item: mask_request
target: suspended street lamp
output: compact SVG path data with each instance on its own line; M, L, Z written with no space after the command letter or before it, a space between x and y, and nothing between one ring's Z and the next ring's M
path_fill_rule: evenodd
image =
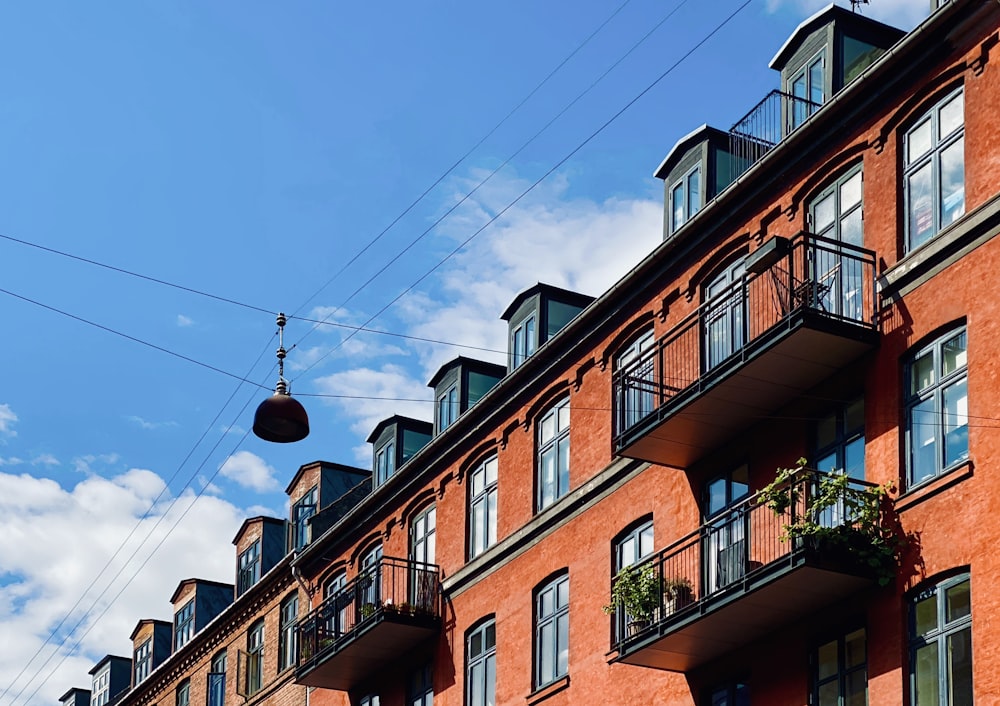
M299 441L305 438L309 432L308 418L305 410L299 402L291 397L288 383L283 376L283 367L286 351L283 346L283 329L287 320L283 313L278 313L277 320L279 339L279 347L276 354L279 362L279 375L274 394L259 405L254 415L253 433L263 440L279 443L286 443Z

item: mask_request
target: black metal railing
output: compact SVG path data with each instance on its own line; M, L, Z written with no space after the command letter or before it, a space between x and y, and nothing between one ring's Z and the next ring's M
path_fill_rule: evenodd
M682 320L651 348L614 374L613 399L615 442L620 449L622 436L657 410L713 372L727 367L732 361L753 348L756 341L795 315L808 311L825 319L852 323L868 329L875 329L875 256L872 251L803 232L785 243L784 250L776 248L771 263L745 274Z
M731 180L735 180L764 156L769 151L801 125L810 115L820 108L821 104L774 89L748 113L730 128Z
M350 641L362 630L386 619L402 620L440 617L441 589L439 566L390 557L383 557L372 567L365 570L298 622L298 649L297 662L299 666L307 665L338 649Z
M787 529L803 517L824 528L855 527L862 507L880 504L880 495L872 492L876 485L851 478L833 504L825 497L821 508L816 505L821 479L829 475L808 468L796 472L783 490L789 499L787 507L780 514L768 506L760 493L751 496L707 521L694 531L629 570L636 572L648 571L650 566L663 591L654 597L655 608L649 620L639 620L627 615L622 606L616 606L612 614L611 641L615 648L646 631L652 631L665 622L680 621L714 598L739 590L745 580L766 576L803 548L803 542L789 538Z

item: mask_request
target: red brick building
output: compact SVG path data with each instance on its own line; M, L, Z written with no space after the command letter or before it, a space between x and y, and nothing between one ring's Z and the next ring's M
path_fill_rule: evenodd
M681 139L655 172L665 183L664 241L620 282L596 299L542 285L525 290L504 313L511 335L507 369L459 357L434 376L435 423L393 416L373 431L373 475L323 462L304 466L288 488L292 504L281 559L119 702L181 704L180 683L190 679L190 703L274 703L330 705L634 704L733 705L1000 703L995 613L1000 602L1000 560L995 558L992 501L1000 496L987 465L997 454L998 307L988 292L993 263L1000 260L1000 128L1000 4L992 0L953 0L907 34L833 6L804 21L772 60L781 86L728 131L703 127ZM212 700L211 660L225 646L224 701ZM236 538L242 558L273 521L260 519ZM609 597L616 584L627 605ZM794 469L774 484L778 468Z

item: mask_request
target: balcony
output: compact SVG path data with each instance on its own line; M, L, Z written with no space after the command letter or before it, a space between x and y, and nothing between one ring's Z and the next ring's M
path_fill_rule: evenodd
M773 237L746 260L746 273L693 312L630 364L615 373L613 385L614 451L620 455L683 469L811 388L876 346L874 252L804 233L790 240Z
M416 651L439 632L441 621L441 593L440 574L438 566L383 556L376 565L327 598L313 611L299 621L296 682L303 685L342 691L348 691L374 678L379 679L405 668Z
M803 618L873 585L879 573L869 561L872 554L860 554L856 547L871 543L870 536L859 529L866 506L878 516L881 500L871 484L852 480L831 499L816 501L829 486L820 489L819 479L834 477L802 469L788 485L789 506L779 515L758 494L723 512L632 571L652 570L665 590L658 593L650 621L637 622L629 618L619 605L612 619L612 645L618 651L617 662L684 673L753 642L784 625ZM839 541L817 536L788 538L787 526L796 524L796 518L807 518L830 531Z
M822 105L775 89L763 99L746 115L734 124L730 130L730 151L732 156L730 182L735 180L762 158L774 147L798 128Z

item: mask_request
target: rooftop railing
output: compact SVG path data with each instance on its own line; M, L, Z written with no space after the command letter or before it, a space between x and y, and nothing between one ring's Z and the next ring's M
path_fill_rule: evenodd
M730 131L730 150L733 158L731 164L731 181L735 180L757 162L774 147L798 128L814 112L820 108L821 104L774 89L748 113L733 125Z

